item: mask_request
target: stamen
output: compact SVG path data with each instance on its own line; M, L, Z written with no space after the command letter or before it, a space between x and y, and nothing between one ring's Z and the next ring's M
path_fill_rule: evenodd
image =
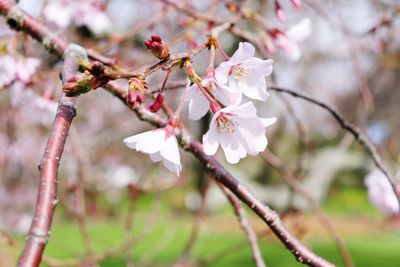
M231 73L234 77L235 79L240 80L241 80L247 76L250 72L250 71L246 69L239 64L231 67Z
M233 134L238 126L239 126L239 123L232 119L233 118L226 115L228 114L224 113L222 113L218 116L217 121L217 125L219 130L220 129L226 133L229 134Z

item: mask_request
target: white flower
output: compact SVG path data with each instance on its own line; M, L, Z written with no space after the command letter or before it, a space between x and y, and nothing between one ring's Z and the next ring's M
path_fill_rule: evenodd
M12 82L13 82L16 77L17 74L17 70L14 58L13 57L9 55L5 55L5 56L0 57L0 89L8 85Z
M386 215L393 215L398 214L399 210L399 205L397 199L389 182L380 170L376 169L368 174L365 178L364 182L368 190L368 195L370 202L382 212Z
M95 37L103 37L111 33L113 29L112 23L110 19L104 11L99 4L94 1L92 3L81 1L77 7L75 12L74 21L75 25L80 26L86 26Z
M240 92L232 92L226 85L222 85L217 82L213 77L202 79L202 84L204 88L214 95L223 105L236 105L240 103L242 97ZM196 84L193 84L189 89L188 97L189 101L189 109L188 107L189 115L189 119L194 120L198 120L204 116L208 111L210 107L210 104L206 97L203 94Z
M264 151L267 145L267 139L265 136L265 128L275 122L277 118L259 118L256 113L256 110L252 102L248 102L239 106L229 106L219 110L215 113L211 123L209 131L203 136L203 142L204 152L209 155L214 155L216 152L220 143L225 155L227 161L232 164L236 163L242 158L246 157L247 154L255 156L260 152Z
M66 28L72 23L77 26L86 26L95 37L102 37L112 32L113 26L111 21L101 6L101 2L95 0L93 1L82 1L78 2L70 1L53 1L44 7L44 15L47 20L54 23L61 28Z
M310 35L311 29L311 21L309 18L305 18L285 31L281 31L276 29L268 32L272 37L274 44L278 47L284 49L287 58L293 61L297 61L301 56L301 52L298 43L302 41ZM275 50L272 43L269 48L271 51Z
M26 84L30 82L32 77L36 71L39 66L41 61L37 58L33 58L29 57L30 58L25 58L21 59L16 62L18 80Z
M61 28L65 28L69 26L72 21L75 7L76 6L71 3L62 3L59 1L53 1L49 3L48 3L44 9L43 13L45 18L49 21L54 23Z
M40 60L36 58L25 58L17 59L10 55L7 55L0 57L0 88L1 88L10 84L14 81L17 80L25 84L30 81L33 75L40 64Z
M245 42L241 42L238 49L228 61L221 63L219 67L215 71L215 76L217 81L222 84L229 83L229 88L234 92L240 92L250 98L260 100L266 100L268 96L266 89L266 82L265 77L271 74L273 61L271 59L267 60L264 60L254 57L255 49L252 44Z
M173 133L174 128L168 125L164 128L158 129L146 132L129 137L125 138L123 141L127 146L140 152L149 154L153 162L157 162L162 161L165 167L169 170L179 175L182 168L181 167L179 151L177 141Z

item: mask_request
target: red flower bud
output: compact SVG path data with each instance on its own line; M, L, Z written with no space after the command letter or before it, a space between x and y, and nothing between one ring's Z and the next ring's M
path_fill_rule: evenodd
M164 99L164 95L163 93L159 93L156 98L154 102L155 103L153 103L147 107L148 110L154 113L155 112L157 112L161 107L163 103Z
M160 36L156 35L152 35L150 39L144 41L145 46L150 50L154 56L162 60L167 59L169 56L169 51L168 47L162 40Z
M279 2L280 1L275 1L275 11L276 15L280 21L284 22L285 20L285 14Z
M300 9L302 6L301 0L291 0L292 4L297 8Z
M145 90L149 88L148 87L145 81L141 79L137 78L132 78L129 82L129 86L127 98L128 103L130 104L132 108L135 108L137 104L142 104L144 101L145 96L144 95Z

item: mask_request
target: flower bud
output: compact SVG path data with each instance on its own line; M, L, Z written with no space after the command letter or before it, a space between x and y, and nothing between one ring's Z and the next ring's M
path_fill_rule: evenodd
M159 93L156 98L154 102L155 103L153 103L147 107L148 110L154 113L155 112L157 112L161 107L163 103L164 99L164 95L163 93Z
M275 11L276 15L281 22L284 22L285 20L285 14L279 2L280 1L275 1Z
M301 0L291 0L292 4L297 8L300 9L302 6Z
M169 56L169 51L168 47L163 41L160 36L156 35L152 35L150 39L144 41L145 46L151 51L153 55L161 60L167 59Z
M128 103L133 107L131 108L135 108L137 104L142 104L144 101L144 97L145 99L144 93L148 88L147 84L146 83L143 79L137 78L132 78L129 82L129 86L127 98Z

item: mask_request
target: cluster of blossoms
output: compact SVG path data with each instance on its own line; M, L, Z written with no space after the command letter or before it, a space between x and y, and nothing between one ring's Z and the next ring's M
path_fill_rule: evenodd
M26 57L26 58L20 55L16 55L14 56L10 54L7 54L0 57L0 89L10 85L15 82L19 82L24 84L28 84L30 82L33 75L39 66L40 64L40 60L36 58Z
M107 35L112 32L113 28L111 20L104 11L106 6L104 1L94 0L85 1L65 0L55 0L57 1L52 1L47 4L44 9L44 16L46 20L55 24L61 28L65 28L72 24L78 27L86 26L95 37L101 37Z
M216 69L209 67L206 76L202 80L194 71L189 60L185 62L186 69L189 79L194 83L191 87L189 83L184 94L189 102L188 117L193 120L199 120L210 110L213 115L208 132L202 137L204 153L213 156L221 145L228 163L235 164L248 155L256 155L260 152L264 151L267 145L267 139L265 135L266 128L275 122L276 118L259 118L254 104L250 101L243 101L243 94L249 99L264 101L268 98L266 82L266 76L271 75L273 60L265 60L255 57L255 48L251 43L239 43L239 48L230 58L225 55L226 59ZM177 141L174 134L174 130L179 124L179 113L181 109L181 104L177 111L170 119L167 125L163 128L135 135L124 139L124 143L129 147L150 155L152 161L157 162L162 161L165 167L179 176L181 169L180 158ZM217 46L220 50L224 54L221 48Z

